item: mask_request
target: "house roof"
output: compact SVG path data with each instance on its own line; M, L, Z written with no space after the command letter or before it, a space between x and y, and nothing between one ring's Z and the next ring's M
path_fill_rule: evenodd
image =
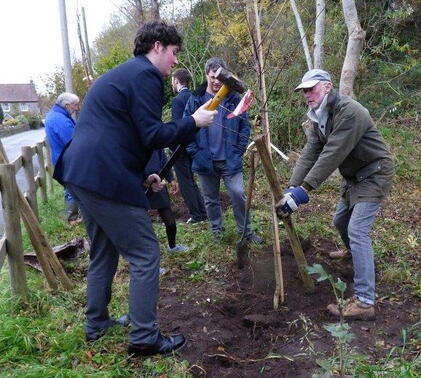
M38 102L38 96L35 89L34 85L31 83L27 84L0 84L0 102Z

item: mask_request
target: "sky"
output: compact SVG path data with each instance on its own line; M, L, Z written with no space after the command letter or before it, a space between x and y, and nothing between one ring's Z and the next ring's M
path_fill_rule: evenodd
M0 34L1 38L0 49L0 84L28 83L33 80L39 92L44 92L44 87L41 79L43 75L54 72L57 67L63 66L63 60L59 8L59 0L0 0ZM91 48L94 40L107 25L113 12L117 12L123 0L66 0L66 7L70 52L71 56L80 56L80 47L77 35L77 8L84 7L88 32L89 43Z

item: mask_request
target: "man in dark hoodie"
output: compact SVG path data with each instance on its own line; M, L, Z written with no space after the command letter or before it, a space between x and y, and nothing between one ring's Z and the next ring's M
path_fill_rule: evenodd
M219 196L220 180L223 179L230 197L237 226L237 231L242 234L245 223L247 239L257 244L261 244L263 240L251 231L249 219L245 220L245 199L242 166L243 155L246 150L250 134L250 124L246 113L228 120L226 116L234 110L240 101L240 96L235 92L231 92L225 98L218 108L218 114L212 124L206 129L198 132L194 141L188 145L187 150L193 159L192 170L198 174L204 197L206 210L211 226L215 243L219 242L224 229L222 209ZM206 62L205 67L207 82L195 90L187 103L184 115L189 116L201 106L215 96L223 84L216 77L216 72L219 67L227 68L225 61L219 58L213 57Z
M358 319L371 320L375 318L374 304L375 300L375 275L373 250L369 233L381 203L391 186L394 169L391 155L382 137L378 131L367 109L351 98L339 95L333 88L331 77L328 72L315 68L306 73L296 91L302 90L310 109L307 115L312 123L309 138L295 167L287 189L283 198L277 205L278 215L287 216L296 210L300 204L307 203L309 199L308 192L317 188L338 168L343 178L341 186L341 196L333 221L340 234L346 249L329 253L331 258L343 258L352 257L354 269L354 296L347 301L343 308L343 316L349 320ZM334 316L339 317L339 307L335 304L329 304L327 310Z
M87 280L87 303L85 333L88 341L96 340L117 322L109 316L108 305L111 299L111 289L120 254L129 264L130 279L129 292L129 315L131 326L128 351L130 355L141 356L157 354L168 354L184 345L185 339L182 335L162 336L156 324L156 310L159 288L159 246L147 211L149 204L143 189L143 183L152 184L154 190L160 190L161 179L155 174L145 177L144 170L153 150L180 143L186 143L193 139L198 128L211 124L216 112L206 110L207 103L191 116L164 124L161 120L163 102L164 76L170 75L172 69L178 62L176 57L183 41L174 27L159 21L145 23L139 30L135 39L134 57L99 77L90 89L85 99L72 140L60 157L55 168L54 177L66 185L79 203L86 229L91 241L90 258Z

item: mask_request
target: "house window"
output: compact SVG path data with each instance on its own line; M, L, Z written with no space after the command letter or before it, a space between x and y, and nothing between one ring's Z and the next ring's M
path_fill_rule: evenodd
M8 112L10 111L10 103L3 103L2 105L3 111Z
M28 111L29 109L28 104L26 103L20 103L20 110L23 111Z

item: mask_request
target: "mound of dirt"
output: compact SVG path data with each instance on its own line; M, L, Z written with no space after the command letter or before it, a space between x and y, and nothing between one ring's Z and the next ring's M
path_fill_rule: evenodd
M273 294L275 285L272 247L254 251L251 257L251 265L239 271L234 263L228 269L204 282L181 282L180 271L171 271L162 279L161 294L158 313L160 326L168 333L179 331L185 334L188 340L186 347L180 352L180 357L190 362L194 376L219 377L308 377L317 370L316 358L330 357L334 352L334 341L322 325L333 321L325 311L326 305L334 301L334 296L328 282L316 283L316 291L312 294L306 294L298 275L297 267L288 242L283 241L282 258L285 293L285 301L276 312L273 308ZM393 289L380 286L376 310L377 319L373 322L351 322L352 331L356 336L352 344L362 354L374 359L385 356L392 347L400 343L399 336L400 330L411 324L411 314L415 313L416 304L409 299L399 301L393 296ZM309 265L320 263L324 265L326 270L348 283L348 295L350 294L353 274L351 262L331 262L326 254L336 247L329 239L316 242L308 240L302 242Z

